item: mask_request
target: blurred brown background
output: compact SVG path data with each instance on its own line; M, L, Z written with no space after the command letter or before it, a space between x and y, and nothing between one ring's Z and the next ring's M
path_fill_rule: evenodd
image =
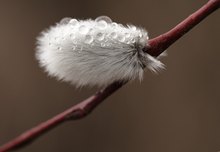
M219 43L220 29L220 11L217 11L168 49L169 56L162 61L167 65L167 70L157 75L146 71L144 80L141 84L137 81L129 83L109 98L88 117L82 120L64 124L51 131L26 148L19 150L23 152L117 152L215 152L220 150L220 74L220 47ZM55 0L18 0L0 0L0 145L26 130L64 110L94 93L96 89L85 89L78 90L66 83L57 81L53 78L49 78L38 66L34 56L35 52L35 39L39 32L58 21L63 17L92 18L102 15L110 16L114 21L124 23L131 23L145 27L150 32L150 37L154 37L168 30L190 14L204 4L207 0L186 0L182 1L170 0L163 1L155 0L70 0L63 1Z

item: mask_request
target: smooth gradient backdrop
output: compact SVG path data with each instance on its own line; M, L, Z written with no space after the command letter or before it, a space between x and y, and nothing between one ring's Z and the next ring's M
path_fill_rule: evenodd
M220 11L217 11L196 27L168 49L168 56L162 60L168 68L156 75L146 70L143 82L134 81L129 83L109 98L90 115L84 119L66 123L56 128L37 140L32 144L18 152L218 152L220 148L220 61ZM144 27L148 30L151 38L163 33L170 29L208 1L206 0L107 0L0 0L0 145L28 129L60 112L84 99L95 92L98 88L84 88L78 90L64 82L59 82L54 78L50 78L39 67L35 57L35 47L36 37L41 31L65 17L72 17L80 19L93 18L102 15L107 15L114 21L125 24L130 23Z

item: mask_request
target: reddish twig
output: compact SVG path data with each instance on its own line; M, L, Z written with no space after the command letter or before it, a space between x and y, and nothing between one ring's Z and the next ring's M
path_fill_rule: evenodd
M220 0L209 0L205 5L181 22L179 24L169 31L157 37L150 40L149 39L148 47L146 47L146 51L150 54L154 56L158 56L159 55L171 45L185 34L199 23L210 14L220 7Z
M0 147L0 152L4 152L20 148L28 144L44 133L62 123L69 120L74 120L82 118L89 114L92 110L106 98L122 86L125 82L115 82L103 90L98 92L94 95L91 96L85 100L74 106L68 109L52 118L46 121L27 131L11 141Z
M62 123L69 120L74 120L82 118L87 115L102 102L106 98L112 94L127 82L115 82L103 90L90 97L76 105L72 107L52 118L23 133L19 136L0 147L0 152L5 152L19 148L23 147L41 135ZM148 46L146 46L145 51L150 54L154 56L158 56L166 49L186 33L200 22L206 17L220 7L220 0L209 0L204 6L184 20L175 27L166 33L159 36L153 39L149 40Z

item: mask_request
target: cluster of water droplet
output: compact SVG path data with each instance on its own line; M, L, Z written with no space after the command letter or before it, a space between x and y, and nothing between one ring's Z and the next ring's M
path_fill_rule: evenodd
M111 19L107 17L100 17L93 21L87 21L92 23L90 24L85 24L79 25L78 30L81 35L80 34L81 39L78 39L82 42L86 44L85 45L84 47L86 47L86 45L91 45L89 46L97 45L104 46L104 44L106 40L106 33L107 33L106 29L107 29L109 25L107 24L111 22Z
M37 40L37 51L36 56L40 64L50 75L55 76L60 80L68 81L78 86L91 85L96 85L105 86L115 81L128 80L136 78L142 78L143 70L143 65L153 70L159 68L157 69L164 67L160 62L142 51L142 48L145 47L148 39L147 33L144 29L131 25L124 26L124 25L113 22L109 17L102 16L93 20L89 19L85 20L79 20L71 18L64 18L54 26L51 27L40 36Z
M80 52L84 49L90 48L93 46L100 47L104 47L106 48L111 47L115 44L129 44L127 45L133 44L140 38L146 36L146 33L140 31L138 32L136 27L132 25L129 25L126 27L120 24L113 22L112 21L109 17L105 16L101 16L93 20L81 20L73 19L68 17L63 19L57 24L57 28L59 28L59 32L55 35L50 36L49 42L49 46L50 46L59 51L61 51L64 49ZM67 41L72 46L68 45L68 48L64 48L67 47L64 43ZM134 35L137 34L138 33L138 35Z

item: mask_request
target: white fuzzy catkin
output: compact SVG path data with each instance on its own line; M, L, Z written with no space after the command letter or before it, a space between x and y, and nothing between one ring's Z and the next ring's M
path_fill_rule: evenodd
M111 21L111 19L105 16L96 18L96 20L79 20L68 18L63 19L54 26L52 26L47 30L41 33L37 40L37 47L36 56L40 64L49 74L49 75L57 77L58 79L70 82L78 87L87 85L94 86L99 86L103 87L115 81L124 81L137 78L142 79L145 66L153 72L165 67L162 63L142 50L147 45L148 39L148 33L143 28L139 28L133 25L124 26L120 24Z

